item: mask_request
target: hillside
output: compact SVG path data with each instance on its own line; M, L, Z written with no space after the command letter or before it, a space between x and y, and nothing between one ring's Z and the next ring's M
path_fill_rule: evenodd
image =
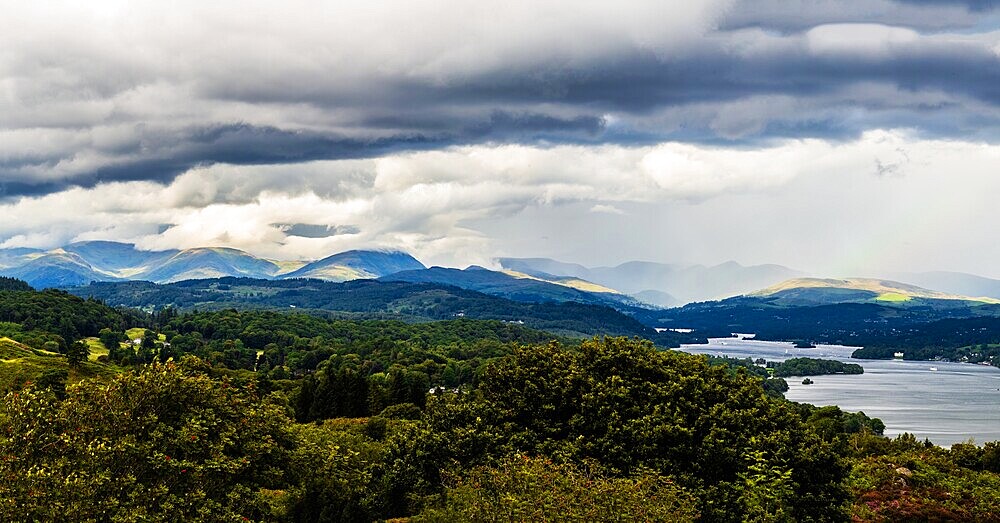
M766 297L773 298L772 303L791 306L818 305L841 303L865 303L874 302L901 305L929 305L943 307L959 305L951 302L990 303L1000 303L1000 299L963 296L922 288L915 285L885 280L861 278L836 279L799 278L789 280L749 294L750 297Z
M79 367L71 367L61 354L35 349L6 337L0 337L0 392L5 392L19 388L28 383L36 382L48 375L57 377L61 375L70 382L75 382L85 378L100 376L110 376L116 373L115 369L106 365L89 362L83 362Z
M59 249L39 255L30 255L21 265L4 269L0 273L5 276L22 280L37 288L59 288L83 285L93 281L113 281L119 279L112 274L98 270L78 254Z
M645 303L665 308L675 307L681 305L681 303L677 298L670 294L665 292L654 290L646 290L632 294L635 298Z
M120 277L127 277L136 273L146 271L178 254L179 250L153 251L146 251L138 249L132 244L108 241L86 241L73 243L64 247L64 251L75 254L96 269Z
M0 289L0 395L30 383L42 381L74 382L87 377L110 375L118 371L106 365L85 361L76 367L70 366L64 354L74 341L97 336L105 328L115 330L124 328L125 320L121 313L102 304L55 290L35 291L23 284L12 280L3 280Z
M434 283L454 286L522 302L575 302L597 304L619 307L640 305L636 300L610 289L575 278L558 278L547 275L533 276L512 271L503 272L493 271L477 266L472 266L464 270L438 267L423 270L399 272L381 279L388 281L400 281ZM552 278L551 282L544 278Z
M0 268L12 267L21 265L33 256L35 256L43 252L41 249L25 248L2 248L0 251Z
M672 346L682 341L697 341L696 338L668 333L657 333L636 320L609 307L572 301L562 302L522 302L439 283L380 280L359 280L341 283L306 279L270 280L229 277L220 279L193 280L161 285L148 282L101 282L69 290L78 296L97 298L110 305L142 308L148 310L174 307L182 310L261 309L311 311L322 314L358 318L390 318L419 321L461 318L502 320L557 334L577 337L603 334L647 337L664 346ZM562 292L573 290L553 285Z
M991 321L1000 319L1000 301L992 298L975 298L931 290L908 284L886 280L858 278L842 279L799 278L786 281L749 294L716 301L699 302L672 309L657 311L634 311L633 316L650 327L692 329L699 335L709 337L724 337L736 333L755 333L758 339L794 341L799 340L859 346L872 343L882 346L903 346L908 336L921 339L916 333L926 325L943 320L960 319ZM983 343L983 339L961 326L975 323L960 323L953 331L939 334L939 340L946 339L952 344Z
M266 277L275 273L280 269L277 265L269 261L258 258L240 250L225 248L195 248L178 252L149 271L137 273L133 278L166 283L191 279L213 278L228 276Z
M583 279L570 276L555 276L547 274L539 273L532 275L508 269L504 269L499 272L518 279L530 279L545 282L575 289L586 292L604 294L623 294L618 291L602 285L587 281Z

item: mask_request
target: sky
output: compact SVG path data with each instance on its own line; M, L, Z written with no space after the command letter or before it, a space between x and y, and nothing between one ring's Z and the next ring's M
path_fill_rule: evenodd
M172 1L0 2L0 247L53 248L74 241L105 239L133 242L145 249L227 246L278 259L313 259L357 247L404 249L430 265L492 264L497 256L551 257L592 266L637 259L670 263L777 263L824 276L877 275L903 271L950 270L1000 276L1000 0L692 0L668 2L434 0L341 2Z

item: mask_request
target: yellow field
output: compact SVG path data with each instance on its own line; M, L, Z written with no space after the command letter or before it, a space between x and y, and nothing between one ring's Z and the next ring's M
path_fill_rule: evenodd
M117 367L89 362L85 362L76 368L70 367L65 357L59 354L36 350L8 338L0 338L0 390L11 390L27 382L34 381L47 371L61 369L67 371L69 382L75 382L85 378L101 376L109 376L119 371Z
M890 292L888 293L884 293L880 295L876 298L876 301L891 302L901 302L910 301L912 298L906 295L899 293L894 293Z
M134 328L126 330L126 334L129 340L141 339L144 335L146 329L142 328ZM162 342L167 340L164 334L158 334L158 340Z
M97 358L102 355L106 355L110 352L99 339L95 337L89 337L84 340L90 348L90 354L89 359L92 361L96 361Z

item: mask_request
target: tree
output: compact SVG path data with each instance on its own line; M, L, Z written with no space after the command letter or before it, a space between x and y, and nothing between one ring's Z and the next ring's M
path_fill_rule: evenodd
M287 453L294 445L283 409L258 396L252 388L240 388L229 382L209 379L199 361L189 358L178 364L155 364L114 377L109 383L87 380L68 387L66 400L60 401L35 388L8 395L0 402L0 521L229 521L272 519L261 489L284 489L283 471L287 468Z
M80 340L81 341L76 341L71 344L67 351L67 360L70 365L76 367L89 358L90 354L90 346L86 341Z
M122 335L113 331L109 328L105 328L100 331L98 336L101 343L105 346L108 351L108 356L110 360L117 361L121 359L121 347Z
M141 343L141 348L146 349L151 351L156 348L156 342L158 341L158 337L156 333L148 329L144 331Z
M490 455L514 453L540 454L575 461L595 459L612 474L626 477L647 467L697 494L702 517L710 521L734 521L749 510L768 510L796 520L835 521L845 520L843 505L847 498L843 483L848 469L828 445L806 429L799 415L785 402L767 398L757 378L706 363L704 358L671 351L659 353L648 340L605 338L586 341L576 350L556 344L524 347L488 365L482 374L478 393L451 400L435 400L428 408L428 441L435 441L433 433L441 434L447 451L423 450L441 464L450 459L472 464L488 460ZM753 491L776 485L783 486L771 494Z

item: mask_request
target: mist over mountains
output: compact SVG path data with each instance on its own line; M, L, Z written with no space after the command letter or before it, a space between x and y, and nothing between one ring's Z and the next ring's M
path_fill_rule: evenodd
M499 258L499 262L504 268L534 275L552 274L572 276L610 287L656 305L670 307L692 302L719 299L751 292L794 278L801 277L804 273L779 265L744 266L733 261L714 266L695 265L689 266L638 261L627 262L613 267L600 267L590 268L577 264L571 264L545 258Z

